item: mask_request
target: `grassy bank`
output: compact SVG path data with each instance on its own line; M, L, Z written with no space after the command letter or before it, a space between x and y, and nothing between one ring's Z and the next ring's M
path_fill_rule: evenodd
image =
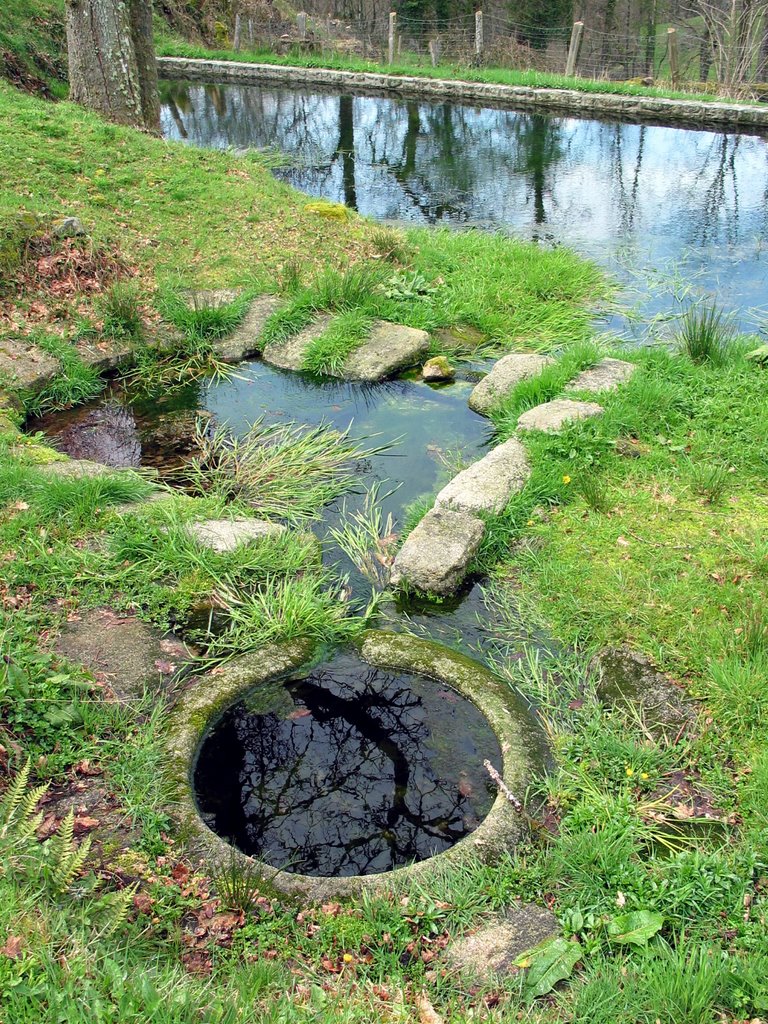
M178 651L159 657L159 687L121 703L110 698L109 681L54 653L58 632L107 604L118 621L184 626L210 597L231 613L229 630L213 642L204 625L192 637L218 657L283 638L308 637L328 646L353 640L373 612L349 603L343 579L321 564L305 532L326 504L353 487L361 451L333 431L254 430L248 458L221 439L205 443L184 492L144 505L156 484L139 474L54 480L44 465L58 457L41 440L0 435L0 602L3 804L0 816L0 989L9 1022L80 1021L164 1024L321 1021L327 1024L488 1020L697 1024L748 1019L766 1011L765 877L768 854L768 762L764 750L768 684L766 370L744 358L746 344L734 341L699 352L660 347L629 356L641 366L626 388L604 398L605 415L557 435L526 438L535 471L529 485L491 526L481 560L489 575L484 622L497 672L536 702L556 760L540 787L545 825L512 855L490 866L472 858L437 881L345 904L296 905L240 872L197 862L175 834L163 772L166 720L177 684ZM3 244L2 341L20 335L51 347L72 345L87 327L97 345L128 326L156 325L161 312L194 344L208 339L216 317L179 306L176 287L222 286L282 292L288 304L269 329L289 333L319 309L340 312L343 326L312 353L319 369L330 367L370 318L384 315L427 329L473 326L497 348L564 348L559 364L537 383L523 383L493 415L496 439L509 437L519 412L562 391L573 372L596 361L585 304L605 290L599 272L573 255L478 233L390 232L275 183L262 158L192 150L110 126L68 104L46 105L2 85L0 90ZM564 931L571 981L539 996L524 964L497 982L459 976L443 957L446 944L520 899L552 908ZM627 644L667 670L700 702L697 729L659 738L640 715L598 703L589 658L603 644ZM192 520L254 514L291 525L287 536L227 553L205 551L189 537ZM90 236L39 252L19 228L18 213L79 216ZM33 783L53 783L39 819L10 782L30 759ZM107 798L85 814L79 806L99 786ZM137 289L121 306L114 282ZM531 637L548 637L545 655Z

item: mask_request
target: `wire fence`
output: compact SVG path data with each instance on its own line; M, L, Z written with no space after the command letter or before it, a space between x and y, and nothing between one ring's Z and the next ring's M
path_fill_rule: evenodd
M655 26L645 31L604 32L588 24L548 27L519 24L495 9L447 19L417 18L394 14L375 4L367 8L361 0L356 17L339 18L332 14L302 13L290 18L280 14L276 6L261 0L245 0L231 26L216 25L221 42L239 49L265 49L286 53L294 51L331 57L355 57L383 64L480 66L563 75L569 72L580 77L609 81L670 82L677 86L716 91L720 85L761 94L758 84L768 81L768 40L756 47L752 58L743 62L738 81L726 80L723 71L723 42L712 36L702 18L676 25Z

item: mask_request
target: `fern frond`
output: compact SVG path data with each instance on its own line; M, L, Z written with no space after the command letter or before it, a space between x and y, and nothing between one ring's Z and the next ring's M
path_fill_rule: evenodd
M0 802L0 835L4 836L15 819L18 808L24 798L31 771L31 760L28 759L25 765L21 768Z
M54 890L58 893L66 892L80 872L91 848L91 838L86 836L78 846L74 839L74 812L71 808L56 832L46 844L49 863L49 879Z
M124 889L110 892L103 895L96 901L95 908L97 912L104 920L104 924L98 934L99 939L113 935L125 922L135 894L138 889L138 883L134 883Z

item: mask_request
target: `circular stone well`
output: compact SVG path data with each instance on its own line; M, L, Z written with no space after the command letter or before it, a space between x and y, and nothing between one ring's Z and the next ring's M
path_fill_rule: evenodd
M280 869L305 875L334 876L368 875L391 870L442 853L475 830L491 809L496 793L482 761L501 765L501 749L494 731L475 705L446 684L421 675L376 668L352 653L341 653L301 677L256 687L229 707L203 738L193 772L193 785L200 814L212 831L244 852Z
M262 866L272 885L285 892L325 899L380 885L405 873L429 873L447 860L512 848L524 824L493 786L482 763L487 759L500 771L507 785L521 797L547 756L543 735L526 705L504 683L478 663L439 645L406 635L368 631L357 653L344 652L319 665L307 643L277 645L234 661L215 674L200 677L175 708L170 739L182 819L194 846L209 859L225 861L237 856Z

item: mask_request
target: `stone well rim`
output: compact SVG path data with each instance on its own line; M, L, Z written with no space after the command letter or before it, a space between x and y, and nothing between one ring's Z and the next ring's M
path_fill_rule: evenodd
M182 836L195 853L214 864L238 864L255 868L270 887L283 895L322 899L343 897L397 886L399 882L441 872L444 868L478 857L486 859L515 846L524 833L524 822L500 792L479 827L449 849L422 860L384 872L366 875L336 876L309 876L280 870L258 858L246 855L213 832L200 816L191 779L202 740L223 712L242 695L261 683L279 681L318 665L327 653L312 642L303 640L274 644L238 658L215 672L196 677L173 710L167 739L175 799L172 812L181 827ZM516 701L514 691L480 663L435 642L403 634L368 629L356 646L360 657L374 667L422 675L452 687L477 707L498 739L503 754L502 777L511 790L522 798L534 775L543 769L547 758L545 736L522 699Z

